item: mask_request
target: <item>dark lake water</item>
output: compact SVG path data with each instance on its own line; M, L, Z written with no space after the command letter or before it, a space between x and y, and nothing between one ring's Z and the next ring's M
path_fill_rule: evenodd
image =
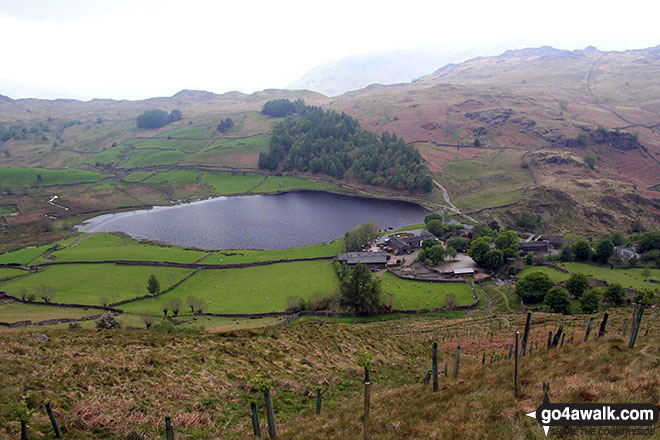
M209 249L282 249L326 242L342 237L348 231L370 220L374 220L383 229L389 227L396 228L407 225L421 223L427 212L420 206L412 203L352 197L321 192L306 191L274 195L260 195L216 198L187 204L105 215L93 218L83 224L79 229L85 232L122 232L134 237L155 240L172 244Z

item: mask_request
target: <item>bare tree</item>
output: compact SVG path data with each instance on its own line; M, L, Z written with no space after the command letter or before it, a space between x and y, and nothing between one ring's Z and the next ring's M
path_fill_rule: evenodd
M52 287L48 286L41 286L39 289L39 297L41 297L45 303L51 303L55 296L55 293Z
M176 297L172 298L169 302L169 306L173 313L175 317L177 317L182 305L182 301L180 298Z
M141 318L146 327L147 330L149 330L155 321L155 319L153 316L147 315L143 315Z

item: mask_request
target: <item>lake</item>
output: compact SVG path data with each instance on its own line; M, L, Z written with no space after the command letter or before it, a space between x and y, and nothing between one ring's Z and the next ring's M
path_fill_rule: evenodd
M405 202L353 197L314 191L304 191L273 195L257 195L215 198L207 200L178 205L104 215L90 219L77 227L82 232L123 232L133 237L154 240L177 245L207 249L282 249L326 242L342 237L348 231L370 220L374 220L382 229L390 227L395 229L407 225L421 223L428 212L419 205Z

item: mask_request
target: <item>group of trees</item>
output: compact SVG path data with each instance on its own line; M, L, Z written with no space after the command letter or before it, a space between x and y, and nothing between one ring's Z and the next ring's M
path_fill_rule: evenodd
M259 167L273 171L281 167L284 171L295 170L326 174L336 178L349 178L368 184L408 190L412 192L419 191L430 192L434 186L431 173L423 163L421 156L415 148L406 144L403 140L386 132L380 135L362 129L357 121L344 113L340 114L332 110L324 110L319 107L304 106L301 101L287 104L277 100L266 103L262 112L281 114L296 114L288 117L274 127L270 142L269 151L260 153L259 158Z
M305 108L305 104L303 100L297 100L293 103L287 99L277 99L266 102L263 107L261 112L262 114L274 117L283 117L303 112Z
M532 272L519 280L516 284L516 293L523 302L530 304L543 303L544 309L550 312L568 314L572 312L571 308L570 297L578 299L581 313L594 313L599 311L602 300L613 306L622 306L625 301L625 290L620 284L616 283L611 284L604 288L592 288L586 275L579 273L573 273L565 283L564 287L554 284L547 274L540 272Z
M592 260L600 264L607 264L615 251L613 242L609 237L605 237L597 242L595 249L592 249L591 245L585 240L581 239L563 247L559 258L563 261L574 261L583 262Z
M346 233L344 239L345 247L348 252L357 251L374 239L378 236L378 226L373 220L358 226L354 229Z
M531 231L535 231L543 228L544 224L543 218L541 214L529 212L530 211L524 211L519 213L515 217L515 224L520 227L527 230Z
M155 110L149 110L137 116L136 121L138 128L149 129L160 128L170 123L178 121L182 119L182 113L177 109L172 110L169 114L162 110L157 109Z
M219 133L224 133L230 129L234 127L234 123L232 119L228 117L221 121L219 125L217 127L217 131L221 132Z
M501 232L494 237L490 235L482 235L471 241L468 253L477 264L479 266L489 270L495 270L503 264L518 257L518 234L514 231L510 230Z

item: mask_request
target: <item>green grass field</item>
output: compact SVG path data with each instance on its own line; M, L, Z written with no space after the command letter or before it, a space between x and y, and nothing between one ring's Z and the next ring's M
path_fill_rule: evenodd
M124 300L147 294L146 286L149 277L152 273L157 277L163 290L169 287L190 273L190 269L160 267L127 266L108 264L99 265L74 265L52 266L46 267L41 271L23 278L2 284L2 289L16 296L20 296L21 290L26 289L29 293L36 292L42 286L51 287L56 294L52 302L100 305L102 298L108 298L112 302L119 300Z
M40 255L45 252L54 245L50 244L49 245L37 246L39 247L33 246L28 247L4 254L0 254L0 264L19 264L24 265L29 263Z
M236 269L204 270L197 273L173 290L162 296L120 306L124 311L137 313L162 314L160 305L177 296L185 302L187 296L196 296L208 302L207 311L217 313L260 313L285 310L288 296L307 298L316 293L331 294L338 290L338 282L332 263L328 261L285 263Z
M28 274L28 272L23 270L18 269L6 268L0 268L0 281L4 281L9 279Z
M521 278L531 273L537 272L541 272L549 276L551 280L555 283L564 282L570 275L561 272L553 268L545 266L530 266L522 270L517 276Z
M51 306L26 304L14 301L0 303L0 321L10 323L28 320L36 322L54 319L75 318L79 318L103 313L103 310L92 309L70 308Z
M107 176L101 173L94 171L71 169L54 170L41 168L19 167L8 167L0 166L0 185L4 188L15 188L38 185L55 185L97 181ZM37 178L40 174L41 179Z
M452 292L455 296L457 305L465 305L473 303L475 300L470 284L464 283L439 283L421 282L401 279L387 272L380 276L383 294L392 293L394 296L393 308L407 310L414 309L435 308L444 306L445 302L446 296Z
M255 136L246 138L232 139L221 139L217 140L210 145L207 150L224 149L241 149L241 151L248 151L257 148L261 148L268 147L270 140L270 136L261 135L263 136Z
M155 173L148 171L137 171L132 173L131 173L126 176L125 179L128 182L138 182Z
M206 254L201 251L188 250L178 246L169 247L152 244L141 243L128 237L107 233L99 233L82 240L78 245L57 251L52 253L53 261L94 261L117 260L164 261L183 263L192 263Z
M479 159L459 160L445 163L442 167L442 176L453 201L460 208L468 210L497 206L517 201L524 187L533 183L532 182L529 172L521 167L522 161L522 151L512 150L485 151Z
M257 174L243 174L203 172L201 179L201 183L211 186L217 194L223 195L240 194L246 193L263 181L265 176Z
M219 251L200 261L201 264L233 264L263 261L276 261L280 260L335 256L344 250L343 243L343 238L329 243L318 244L302 247L278 250L229 250Z
M175 137L207 137L211 136L215 133L213 130L203 127L195 126L197 127L185 127L167 131L159 135L162 138L167 138L168 136Z
M138 150L133 152L128 160L120 166L126 168L169 164L173 164L181 161L186 157L186 153L180 151L160 150L151 150L146 149L142 150Z
M158 183L181 184L192 184L197 182L200 171L194 170L188 170L177 169L159 173L152 176L145 180L145 183Z
M620 283L623 287L627 287L635 289L647 289L656 290L660 288L660 285L645 281L642 275L643 268L625 269L616 269L612 270L607 267L594 266L590 264L570 262L572 263L559 263L559 266L563 267L572 272L578 272L586 274L592 277L612 283ZM651 273L650 279L660 280L660 269L649 269Z
M253 190L254 193L261 193L284 192L296 189L325 190L330 190L336 188L336 186L319 180L301 178L284 176L269 176L266 180Z
M151 148L161 148L181 150L191 153L197 152L203 149L210 141L208 140L173 139L157 138L152 139L148 139L135 144L136 148L140 149Z

